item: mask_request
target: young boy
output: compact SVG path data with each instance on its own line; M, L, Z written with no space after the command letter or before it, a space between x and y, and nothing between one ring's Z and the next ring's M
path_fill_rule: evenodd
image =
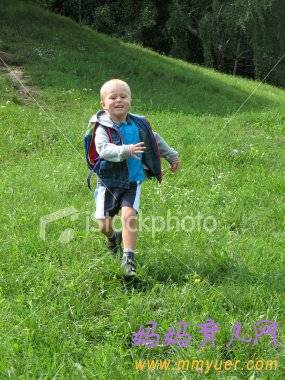
M170 164L170 170L174 172L178 169L179 165L178 153L168 145L157 133L153 132L148 121L144 117L128 113L131 103L131 93L128 83L118 79L113 79L103 84L100 93L102 110L91 117L89 125L99 123L95 137L95 143L100 159L96 169L97 179L97 185L95 193L96 208L95 217L98 221L101 231L107 238L107 246L114 253L118 252L123 241L123 252L122 265L127 276L134 276L136 272L135 257L134 258L137 237L136 224L136 215L139 208L141 184L147 177L156 177L159 182L161 181L161 173L160 156L164 157ZM121 209L122 232L113 232L112 219Z

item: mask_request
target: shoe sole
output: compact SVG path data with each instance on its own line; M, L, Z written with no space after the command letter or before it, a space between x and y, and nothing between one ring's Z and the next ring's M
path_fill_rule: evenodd
M133 277L136 276L136 269L131 269L133 268L128 267L128 265L124 264L126 265L122 265L123 270L124 268L125 276L129 277Z
M128 277L135 277L136 276L136 272L132 271L128 272L127 272L124 274Z

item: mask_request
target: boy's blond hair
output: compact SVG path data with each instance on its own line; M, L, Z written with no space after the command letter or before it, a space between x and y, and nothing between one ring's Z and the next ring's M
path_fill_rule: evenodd
M106 93L109 89L111 87L118 85L125 87L128 92L130 97L131 97L131 91L129 85L125 81L118 79L111 79L103 84L100 90L100 97L103 101L106 94Z

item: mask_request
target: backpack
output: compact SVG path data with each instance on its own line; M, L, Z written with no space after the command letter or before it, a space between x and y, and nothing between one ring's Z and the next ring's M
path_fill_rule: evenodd
M95 141L96 131L100 125L97 121L96 123L90 126L87 130L84 138L85 156L86 161L87 165L90 170L90 172L87 178L87 184L89 189L91 190L91 178L96 170L100 162L100 157L96 149ZM107 133L109 137L109 141L112 142L112 138L109 129L104 127L104 128Z

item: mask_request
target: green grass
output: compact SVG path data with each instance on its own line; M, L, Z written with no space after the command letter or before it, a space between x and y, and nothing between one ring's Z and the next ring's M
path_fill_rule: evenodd
M37 93L36 102L21 106L18 94L3 72L0 72L1 166L1 278L0 367L1 379L214 379L284 379L285 284L284 245L284 148L285 94L283 90L256 82L225 75L162 56L148 50L110 38L23 2L3 0L0 12L0 49L17 56ZM114 260L104 248L104 238L86 228L86 218L90 220L90 227L96 227L90 217L94 207L92 196L85 185L86 171L82 141L89 117L99 108L98 91L103 82L114 77L127 80L133 91L133 112L147 115L153 126L181 154L182 170L174 175L169 173L166 164L163 184L159 187L153 180L144 184L141 211L143 217L175 215L179 217L203 215L215 217L218 229L211 233L197 228L187 232L173 230L157 232L154 237L147 228L140 232L137 254L139 281L134 285L126 283L121 274L119 262ZM202 374L192 371L136 371L133 366L136 359L182 359L231 360L277 359L280 365L276 371L227 371ZM193 342L187 349L172 346L149 349L131 346L131 334L149 320L157 320L161 334L181 320L189 321ZM269 337L263 337L256 346L237 342L227 349L233 324L239 320L243 325L242 336L252 336L252 325L259 319L271 319L279 322L278 350L274 350ZM61 209L72 206L80 211L76 221L66 218L49 225L45 242L39 238L40 218ZM201 338L195 325L213 318L222 327L216 338L216 347L199 350ZM65 228L74 228L75 238L66 245L57 240Z

